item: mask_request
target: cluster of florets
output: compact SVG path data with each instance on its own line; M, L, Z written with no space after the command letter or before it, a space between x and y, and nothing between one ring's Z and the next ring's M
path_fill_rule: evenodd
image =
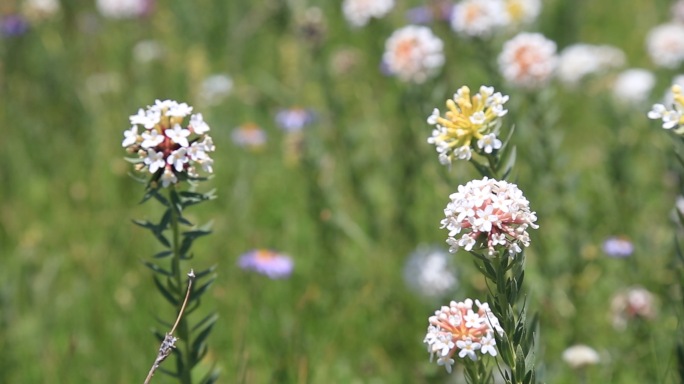
M435 312L434 316L429 317L429 324L424 341L431 356L431 360L437 355L437 364L445 366L447 372L451 372L454 361L453 357L458 351L458 357L477 360L479 355L483 356L487 354L496 357L498 353L496 347L495 332L502 336L504 332L501 327L498 319L492 312L487 303L482 303L477 300L475 302L478 307L477 311L473 311L473 302L470 298L462 302L451 301L449 306L443 306Z
M502 75L507 82L514 86L529 89L538 89L547 84L554 74L558 62L558 58L556 54L556 44L539 33L520 33L505 43L501 53L498 58L499 67Z
M207 133L211 129L204 121L201 113L191 114L193 108L185 103L180 103L170 100L156 100L155 104L144 109L139 109L137 114L130 116L131 128L124 132L124 139L121 145L130 153L138 154L138 158L134 160L137 170L142 172L146 171L152 174L152 182L161 182L164 187L177 183L181 179L198 178L197 168L200 167L205 173L213 173L213 159L208 155L216 149L211 138ZM184 126L184 119L190 115L188 124Z
M684 98L681 85L676 84L671 87L672 93L672 107L669 108L663 104L657 104L653 105L652 109L648 114L649 119L659 119L663 122L662 127L669 130L675 128L675 133L680 134L684 133Z
M422 83L436 74L445 62L442 40L435 36L429 28L423 26L409 25L394 32L386 42L383 57L383 62L389 72L404 81Z
M446 217L441 221L442 227L449 230L447 242L450 246L450 252L456 252L460 246L469 251L480 248L487 250L486 257L494 257L500 254L500 249L506 249L510 256L521 252L523 247L529 246L530 240L527 228L538 228L536 214L530 210L528 201L523 195L521 190L514 184L485 177L481 180L474 180L469 182L464 186L459 186L457 192L450 195L451 200L444 211ZM461 238L455 237L462 233Z
M447 165L451 163L454 158L466 160L471 160L473 150L482 155L488 155L502 147L502 142L496 137L500 126L500 118L508 112L503 105L508 100L508 96L503 95L499 92L495 92L493 87L481 86L479 92L471 97L470 90L467 86L463 86L454 94L453 98L446 101L447 110L443 118L436 107L426 121L435 127L427 143L434 144L439 155L440 163Z

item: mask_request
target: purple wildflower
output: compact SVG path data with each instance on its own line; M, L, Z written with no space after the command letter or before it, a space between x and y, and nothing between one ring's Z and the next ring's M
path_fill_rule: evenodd
M23 34L28 30L29 26L28 22L21 16L16 14L11 14L13 15L8 15L0 19L0 32L3 36L8 37L19 36Z
M603 244L603 250L606 255L610 257L617 258L624 258L629 256L633 253L634 249L633 245L627 238L619 236L613 236L605 240Z
M284 131L291 133L300 131L307 125L311 124L315 119L315 115L311 110L302 108L291 108L289 109L282 109L276 114L275 121Z
M253 271L267 276L272 279L286 278L291 275L294 265L292 259L287 255L270 250L262 249L255 249L242 254L239 259L238 264L242 269Z

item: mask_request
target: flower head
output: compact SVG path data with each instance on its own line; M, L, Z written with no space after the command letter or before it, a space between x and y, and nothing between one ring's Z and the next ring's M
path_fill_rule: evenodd
M451 292L457 287L458 283L455 269L451 261L451 255L445 250L435 247L426 247L422 246L415 250L409 257L404 269L404 278L408 286L420 295L429 298L440 298Z
M560 55L556 74L561 82L569 86L574 86L578 85L580 81L591 74L596 74L614 68L621 66L625 63L625 55L621 50L615 47L604 45L576 44L564 48Z
M199 96L199 97L203 105L217 105L230 93L233 88L233 82L232 78L225 74L215 74L207 77L202 81Z
M515 184L511 184L505 181L499 181L485 177L481 180L474 180L469 182L464 186L459 186L457 192L450 195L451 200L444 211L446 218L441 220L442 228L449 230L447 242L451 247L450 252L455 252L460 246L470 251L477 247L487 249L487 256L492 257L499 255L498 246L502 246L511 255L521 252L521 246L525 247L529 246L530 240L527 228L539 228L535 223L537 219L535 213L530 211L529 202ZM459 239L455 236L462 233Z
M684 25L677 23L669 23L657 26L650 31L646 40L648 54L653 62L659 66L673 69L679 66L684 60Z
M634 249L634 245L625 237L619 236L613 236L605 240L602 247L605 254L610 257L617 258L624 258L629 256L633 253Z
M655 298L653 294L647 290L638 286L634 286L626 289L616 294L611 301L611 306L612 322L615 329L622 330L626 328L629 321L637 319L651 320L656 317L656 311Z
M510 22L505 3L501 0L464 0L455 5L452 13L451 24L452 29L459 34L468 37L490 37L496 30L501 29L508 25Z
M521 33L516 36L504 44L502 51L498 58L499 67L502 74L506 81L515 86L530 89L536 89L546 84L551 78L557 66L556 44L539 33Z
M236 145L240 147L244 147L252 149L258 149L262 147L266 144L266 138L267 140L266 132L257 125L253 123L245 123L234 129L230 135Z
M598 353L592 348L588 346L584 345L575 345L568 348L563 352L562 359L569 365L574 369L582 368L583 367L596 364L600 362L600 358Z
M653 119L659 119L663 121L662 128L670 130L668 129L676 128L675 133L679 134L684 133L684 96L681 85L676 84L671 87L672 93L672 98L673 102L670 108L662 104L654 104L650 112L648 112L648 118Z
M262 249L256 249L247 252L239 257L238 264L242 269L249 270L265 275L272 279L276 279L285 278L290 276L294 267L292 259L287 255L270 250Z
M276 115L275 118L276 123L285 131L289 133L298 132L308 125L315 121L315 114L309 109L297 107L279 110Z
M132 18L144 16L151 12L153 5L153 0L97 0L96 5L99 12L106 18L121 19Z
M383 56L383 61L389 72L398 76L401 80L418 83L422 83L430 77L435 75L444 63L443 43L439 38L434 35L428 27L421 26L409 25L394 32L387 41L385 45L385 52Z
M541 0L505 0L505 6L508 17L512 24L527 24L533 22L538 16L541 10Z
M453 357L456 353L459 358L468 358L474 360L487 354L497 356L496 343L493 336L495 332L502 336L504 332L499 323L498 319L491 311L487 303L474 302L478 307L477 311L473 311L473 301L469 298L463 302L450 301L449 306L443 306L435 312L434 316L429 317L429 325L424 340L432 360L436 354L438 365L444 365L447 371L451 372L454 361Z
M613 96L615 100L621 103L631 105L637 105L643 103L647 100L656 81L655 75L650 71L643 69L633 68L621 72L617 77L613 86Z
M29 24L27 20L21 15L17 14L10 14L0 18L0 34L5 37L13 37L23 35L29 28Z
M428 124L436 126L427 142L435 145L441 164L450 164L454 158L467 160L471 158L472 151L482 154L489 154L501 148L501 141L496 138L500 124L500 118L508 112L503 106L509 97L497 92L491 87L482 86L477 94L471 96L469 87L463 86L454 94L453 99L447 100L446 105L448 110L442 118L439 110L435 108L433 112L427 119Z
M344 0L342 4L343 13L348 22L354 27L360 27L365 26L369 22L371 18L381 18L391 11L394 6L394 0Z
M130 153L137 153L140 165L136 169L152 173L152 182L161 181L164 187L177 183L179 179L184 179L197 177L196 169L198 165L207 173L213 172L210 166L213 162L208 153L215 151L211 138L207 133L210 129L203 119L201 114L192 114L192 107L186 104L170 100L161 101L157 100L154 105L141 109L134 115L130 115L131 128L125 131L122 145ZM190 116L189 122L184 123L186 116Z

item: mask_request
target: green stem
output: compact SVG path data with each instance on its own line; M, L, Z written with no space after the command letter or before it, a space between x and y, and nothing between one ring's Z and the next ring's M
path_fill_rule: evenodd
M172 232L172 272L174 275L174 284L177 289L178 296L176 313L180 313L183 302L184 293L182 289L184 275L181 271L180 264L181 258L180 249L181 245L179 224L180 210L181 208L175 205L175 201L172 196L175 191L174 186L169 186L169 197L171 213L171 220L170 224ZM192 370L190 333L187 322L184 317L181 317L177 330L178 338L182 342L184 351L178 354L177 358L184 360L182 365L183 369L178 373L181 384L192 384L191 370Z

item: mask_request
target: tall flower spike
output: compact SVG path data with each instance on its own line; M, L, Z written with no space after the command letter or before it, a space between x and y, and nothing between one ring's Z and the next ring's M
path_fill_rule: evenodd
M139 109L135 115L130 116L131 128L125 131L122 146L130 153L135 153L139 156L136 161L140 163L136 169L142 172L148 171L152 176L152 182L161 181L163 188L175 184L180 180L197 177L196 169L201 168L208 173L212 173L211 165L213 161L208 154L215 150L211 138L207 133L210 129L200 114L191 114L193 108L185 103L180 103L170 100L156 100L155 104L144 109ZM190 116L188 123L184 123L185 118Z
M539 228L535 223L537 219L535 213L530 211L528 201L516 185L484 177L482 180L474 180L469 182L464 186L459 186L457 192L450 195L451 200L444 211L446 217L441 221L442 227L449 230L447 242L450 246L450 252L456 252L460 246L469 251L478 248L487 249L487 257L494 257L501 254L498 246L502 246L511 255L522 252L522 247L529 247L530 239L527 228ZM461 233L460 239L455 237Z
M502 146L502 142L496 137L501 124L500 118L508 112L503 106L508 100L508 96L495 92L493 87L481 86L479 92L472 96L468 87L463 85L454 95L452 99L446 100L447 111L443 117L436 107L427 120L428 124L436 126L427 142L436 146L440 162L445 165L451 164L454 159L471 160L473 150L480 155L488 155Z
M434 316L429 317L429 324L424 341L432 359L437 355L437 363L444 366L451 374L454 354L463 359L467 357L472 360L476 360L481 356L488 354L492 356L498 355L494 338L494 331L503 336L504 331L501 327L498 319L491 311L487 303L474 302L478 307L477 311L473 311L473 300L467 299L462 302L451 301L449 306L443 306L435 312Z

